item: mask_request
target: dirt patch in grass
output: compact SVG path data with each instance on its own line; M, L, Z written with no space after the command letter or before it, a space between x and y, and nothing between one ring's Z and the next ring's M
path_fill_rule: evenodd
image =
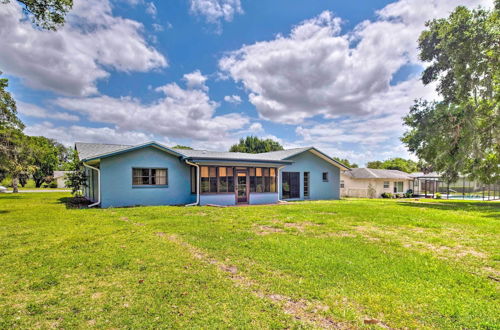
M470 256L480 259L487 259L488 255L482 252L466 246L462 245L449 246L445 245L439 245L424 241L416 240L410 235L405 234L405 232L412 232L416 234L421 234L427 231L421 228L401 228L397 231L386 228L381 228L374 226L357 226L353 229L360 233L365 239L379 241L383 238L401 243L406 248L414 249L420 251L426 251L434 253L437 257L445 259L460 258L464 258Z
M271 234L276 233L282 233L285 231L282 229L277 227L273 227L265 225L260 225L256 227L255 233L258 235L262 236Z
M336 237L340 237L340 238L344 237L348 237L353 238L358 236L352 233L343 231L338 231L340 232L330 232L317 235L315 237L321 238Z
M288 228L292 228L297 230L301 232L303 232L309 227L316 226L320 226L319 224L310 222L308 221L304 221L306 222L290 222L284 223L284 227Z
M128 222L131 220L129 218L125 217L121 217L120 220L123 221Z
M164 235L168 240L183 247L195 258L203 262L214 265L221 271L227 274L235 285L251 290L253 294L260 298L269 300L274 303L280 305L285 313L292 315L295 319L306 323L316 327L332 329L352 328L346 324L338 322L329 317L321 314L329 310L328 306L315 301L310 301L303 299L296 300L290 297L279 294L265 292L259 289L257 283L241 274L236 266L227 264L212 258L202 251L186 242L182 240L176 235Z

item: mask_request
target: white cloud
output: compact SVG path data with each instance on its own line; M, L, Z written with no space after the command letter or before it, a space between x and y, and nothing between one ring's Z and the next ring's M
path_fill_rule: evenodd
M161 24L153 23L152 26L154 31L156 32L160 32L164 30L164 28Z
M377 19L373 21L365 21L357 25L351 33L341 34L341 20L327 11L312 19L305 21L294 27L288 36L278 36L273 40L254 43L229 53L220 60L219 65L223 75L228 75L241 84L249 91L249 101L256 106L261 117L278 122L294 124L302 123L304 119L319 115L329 118L341 115L352 115L363 116L384 113L389 105L380 100L392 102L387 97L391 90L390 82L394 74L405 64L417 63L417 40L419 33L423 30L425 21L431 18L445 16L458 4L455 0L434 0L423 5L419 0L401 0L387 6L377 13ZM481 1L471 0L469 4L474 6ZM403 113L406 109L397 109Z
M190 0L190 9L191 13L204 16L208 23L216 24L217 28L218 28L217 32L220 32L221 26L221 21L223 20L228 22L232 21L235 14L243 14L243 11L240 0Z
M143 25L137 21L113 16L110 0L75 1L74 6L67 18L67 23L56 32L35 29L24 17L20 5L15 1L0 6L0 67L7 73L21 78L25 84L33 88L48 90L67 95L83 96L97 93L96 81L109 76L110 69L126 72L133 71L145 72L153 69L167 66L167 61L163 55L147 44L142 34Z
M184 74L183 78L186 83L188 88L192 89L195 88L199 88L204 90L208 90L208 88L205 84L207 77L201 74L200 70L195 70L194 72L186 74Z
M237 105L241 103L242 101L240 96L238 95L227 95L224 97L224 101Z
M264 131L263 127L261 123L254 123L250 125L249 130L254 133L259 133Z
M243 128L249 124L249 117L238 113L233 113L222 115L216 115L215 111L219 104L211 100L206 92L204 84L193 85L185 90L175 83L171 83L154 89L165 96L150 104L143 104L137 99L129 97L115 98L107 96L103 96L84 98L58 98L55 102L58 106L87 116L90 121L98 123L112 124L116 130L125 131L147 132L151 134L173 138L189 138L202 141L214 141L228 137L232 132ZM186 79L188 83L193 81Z
M79 117L75 115L64 112L52 111L47 110L36 105L23 102L17 100L16 104L18 112L26 116L37 118L49 119L54 119L66 121L78 121Z
M152 135L140 132L128 131L120 131L114 128L106 127L90 127L74 125L68 127L64 126L55 126L51 123L47 121L30 126L27 126L25 130L25 134L32 136L43 136L54 139L63 144L71 147L76 142L86 142L105 143L126 144L133 145L151 141L156 138ZM168 143L168 140L165 141L161 140L157 142Z
M150 2L146 3L146 13L150 15L152 18L156 18L157 13L157 9L154 3L153 2Z

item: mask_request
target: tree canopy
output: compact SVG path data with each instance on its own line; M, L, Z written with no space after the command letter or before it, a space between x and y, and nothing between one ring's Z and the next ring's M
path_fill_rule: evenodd
M351 163L347 158L331 157L335 160L350 168L358 168L358 165L354 163Z
M22 129L25 127L21 121L17 116L17 109L15 100L13 99L11 95L6 89L8 86L8 80L5 78L0 78L0 129L5 129L9 128L16 129ZM0 76L2 73L0 70Z
M470 10L465 7L457 7L448 18L432 20L426 24L427 29L421 33L419 40L420 59L430 64L421 75L423 84L437 83L437 93L442 97L442 101L417 100L404 120L404 124L409 128L402 138L410 151L426 162L436 171L441 172L446 179L453 181L461 173L488 183L498 181L500 177L500 45L500 0L495 0L495 8L491 11L483 9Z
M230 147L229 151L232 152L259 153L283 150L283 146L278 142L271 139L261 139L255 136L248 136L245 138L241 138L238 144L234 144L234 145Z
M393 158L383 161L372 161L367 163L367 168L378 169L384 169L397 170L402 171L408 173L412 173L418 171L419 169L416 162L397 157L398 158Z
M23 10L27 16L31 18L33 24L41 28L49 30L55 30L60 26L64 24L66 15L73 5L73 0L18 0L18 2L22 4ZM9 3L11 0L0 0L0 3Z
M177 149L183 149L188 150L192 150L194 149L188 146L181 145L177 145L172 148Z

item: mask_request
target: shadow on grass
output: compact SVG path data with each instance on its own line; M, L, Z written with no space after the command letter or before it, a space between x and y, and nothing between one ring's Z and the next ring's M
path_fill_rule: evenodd
M88 205L89 205L93 202L91 202L84 198L78 197L63 197L58 199L58 203L63 204L65 204L66 208L69 209L87 209Z
M426 208L439 210L456 211L475 211L487 213L483 216L488 217L496 218L500 219L500 203L496 202L436 202L416 201L414 202L398 202L398 206L399 205L410 207Z
M17 194L10 193L6 193L4 194L0 194L0 199L19 199L23 197Z
M11 212L7 210L0 210L0 214L4 214L9 213Z

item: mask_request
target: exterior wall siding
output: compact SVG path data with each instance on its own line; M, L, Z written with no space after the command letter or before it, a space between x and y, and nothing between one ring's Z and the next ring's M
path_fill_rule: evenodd
M278 193L250 193L249 200L249 204L270 204L277 203L279 199L279 197Z
M236 200L235 195L234 193L226 193L224 194L201 194L200 197L200 205L208 205L210 204L227 206L236 204Z
M187 204L195 201L190 189L190 173L189 166L180 161L178 157L152 147L132 151L124 154L102 159L100 167L102 177L101 178L102 189L101 194L102 199L101 203L101 207L113 207L143 205L174 205ZM132 168L168 168L168 186L132 186Z
M336 166L331 164L325 160L309 152L304 152L289 159L294 161L294 163L281 169L279 179L281 188L281 172L300 172L300 200L304 200L304 172L309 172L309 183L310 191L308 200L323 200L340 199L340 169ZM322 175L323 172L328 172L328 182L323 182ZM280 198L282 198L282 190L279 193Z
M351 176L341 175L341 178L344 182L344 187L341 191L341 195L347 197L353 197L368 198L368 188L370 183L375 190L375 198L381 198L381 194L385 192L390 193L394 193L394 182L403 182L403 194L409 189L413 189L412 180L394 179L353 179ZM384 188L384 184L385 180L389 182L389 188Z

